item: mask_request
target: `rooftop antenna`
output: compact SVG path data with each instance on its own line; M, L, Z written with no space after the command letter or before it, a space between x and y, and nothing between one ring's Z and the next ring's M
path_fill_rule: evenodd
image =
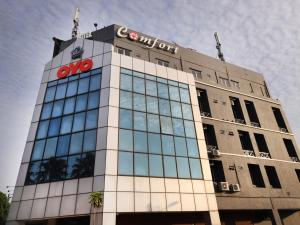
M221 50L221 44L219 40L218 34L216 31L214 34L216 42L216 48L218 51L218 56L220 60L225 62L225 60L223 54Z
M77 6L73 19L73 23L74 25L72 31L72 38L77 38L78 33L79 19L80 15L80 11L78 7Z
M97 28L98 24L96 23L94 23L95 30L97 31Z

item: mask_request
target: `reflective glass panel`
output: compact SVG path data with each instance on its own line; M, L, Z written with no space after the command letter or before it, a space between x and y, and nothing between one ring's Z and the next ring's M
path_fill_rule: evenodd
M134 102L133 107L134 110L142 111L146 111L145 98L145 96L140 94L135 94L134 92L133 97Z
M66 116L62 118L61 126L60 130L60 134L64 134L69 133L71 132L73 119L73 115L68 115L70 116Z
M92 91L100 89L101 82L100 75L93 75L92 77L91 75L90 86L90 91Z
M158 95L160 98L164 98L168 99L169 98L168 85L160 83L157 83L158 87Z
M33 152L31 158L31 160L38 160L42 159L43 154L44 150L45 143L45 139L37 141L36 141L34 145Z
M86 120L85 129L92 129L98 127L98 109L96 110L88 111L86 115Z
M157 134L148 133L148 139L149 153L155 153L160 154L161 152L161 141L160 136L161 135Z
M50 157L54 157L55 155L57 143L57 139L59 138L56 137L54 138L47 139L46 143L45 150L43 158L45 159L49 159Z
M140 176L148 176L148 156L147 154L135 153L134 156L134 171L135 175Z
M163 157L164 161L164 167L165 177L177 177L176 165L175 158L176 157L170 156L165 156Z
M146 113L138 112L134 112L134 128L135 130L139 130L146 131L147 127L146 126Z
M100 96L98 91L96 92L89 93L88 102L88 109L93 109L98 107L99 105L99 98Z
M64 110L64 114L67 114L74 113L75 105L75 97L71 97L73 98L69 98L65 100Z
M66 97L68 97L76 95L77 91L78 84L78 80L74 80L76 81L69 82L68 85L66 95Z
M60 136L58 140L56 155L57 156L61 156L68 155L69 146L70 140L70 135L63 135L65 136Z
M185 138L179 137L174 137L175 141L175 145L176 153L177 156L187 156L187 150Z
M192 139L188 138L186 139L188 151L188 156L193 157L199 157L198 148L197 142L196 139Z
M159 117L158 115L148 114L147 113L147 118L148 132L150 132L159 133L160 131Z
M81 113L75 114L74 118L73 127L72 131L74 132L81 131L84 129L85 117L85 112Z
M60 126L61 118L58 118L50 120L48 133L48 137L55 136L57 136L59 134Z
M180 101L179 91L178 87L170 86L169 85L170 98L171 100Z
M121 150L132 151L133 149L133 136L132 131L128 130L126 130L120 129L119 132L119 149Z
M150 113L158 114L158 99L154 97L147 96L147 112Z
M202 169L200 164L200 160L199 159L195 159L191 158L189 160L190 164L191 174L191 178L198 179L203 179L202 173Z
M173 136L167 135L162 135L162 144L163 154L168 155L175 155L174 144Z
M132 76L127 75L123 74L121 74L120 81L120 89L130 91L132 91Z
M156 82L148 80L146 80L146 94L149 95L153 96L157 96L157 89Z
M66 93L67 84L65 83L63 84L61 84L57 86L56 95L55 93L55 98L56 100L64 98Z
M173 134L172 122L170 117L161 116L160 118L161 124L161 132L167 134Z
M120 106L121 108L132 109L132 93L123 91L120 91Z
M91 151L95 151L96 147L96 130L88 130L90 131L85 131L84 136L83 150L84 152Z
M80 153L82 150L83 136L83 132L78 132L80 133L76 133L72 134L71 138L69 154L73 154Z
M130 110L120 109L120 114L119 119L120 117L120 123L119 121L120 125L119 124L120 128L123 128L132 129L132 122L133 124L132 115L132 111Z
M87 100L88 96L86 93L85 95L81 95L77 96L76 101L75 113L76 112L78 112L86 110L87 106Z
M54 87L48 87L45 95L45 100L43 101L48 102L53 101L54 99L56 88L56 86L52 86Z
M41 115L41 120L45 119L49 119L51 115L53 103L47 103L49 104L45 104L43 107L43 109Z
M149 174L150 176L163 177L163 171L162 156L160 155L154 155L150 154L149 156L149 160L150 174Z
M88 92L89 88L89 78L83 78L85 79L80 79L79 81L78 90L78 94L80 94Z
M141 132L135 131L134 134L134 150L137 152L146 152L148 151L147 142L147 133L145 132Z
M134 77L133 80L133 91L139 93L144 94L145 92L145 84L144 79L138 78L139 77Z
M119 162L118 173L122 175L133 175L133 154L128 152L119 152Z
M180 178L190 178L190 172L189 167L188 158L178 157L176 158L177 162L178 176Z
M47 121L43 121L39 122L39 125L37 133L37 137L36 137L37 139L44 138L47 136L48 127L49 123L49 120L45 120Z
M159 99L159 109L160 115L170 116L171 115L170 111L170 107L169 100L161 99Z

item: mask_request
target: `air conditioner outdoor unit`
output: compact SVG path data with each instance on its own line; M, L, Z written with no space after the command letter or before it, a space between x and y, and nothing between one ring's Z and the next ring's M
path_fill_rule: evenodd
M287 129L285 128L280 128L282 127L279 128L281 132L283 132L287 133Z
M213 150L212 151L212 155L215 157L220 157L221 156L221 152L219 150L215 149Z
M230 190L228 182L219 182L218 185L219 190L222 191L229 191Z
M239 184L230 184L230 190L233 192L240 192L240 188Z

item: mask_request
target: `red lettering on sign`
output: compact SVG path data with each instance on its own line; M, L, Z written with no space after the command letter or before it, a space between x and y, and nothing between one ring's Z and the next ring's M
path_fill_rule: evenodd
M76 62L74 63L68 64L70 65L65 65L59 68L57 72L57 77L61 79L67 77L70 73L71 71L71 75L77 74L79 69L80 72L85 72L91 70L93 66L93 61L90 59L84 59L86 60Z

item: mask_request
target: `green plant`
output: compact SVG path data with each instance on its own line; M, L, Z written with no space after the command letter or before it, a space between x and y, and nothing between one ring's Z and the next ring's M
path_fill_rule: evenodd
M0 225L4 225L8 214L9 206L10 205L9 202L8 198L4 193L0 192Z
M93 192L91 193L90 194L90 201L89 201L92 206L92 207L97 208L101 207L103 204L103 194L100 192Z

